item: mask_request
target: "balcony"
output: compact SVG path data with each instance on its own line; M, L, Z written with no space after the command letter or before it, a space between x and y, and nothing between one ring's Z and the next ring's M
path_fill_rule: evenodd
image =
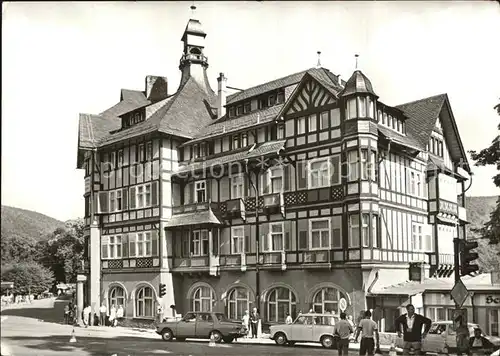
M265 269L275 269L286 270L286 252L284 251L278 251L274 252L265 252L261 254L260 263L262 268Z
M225 210L224 217L229 219L236 218L242 218L244 221L246 217L246 212L245 205L243 200L238 198L238 199L229 200L225 202Z
M456 203L450 202L444 200L440 200L439 203L439 213L449 214L454 216L458 216L458 206Z
M182 65L186 62L190 61L195 62L199 62L206 63L208 62L208 58L205 56L201 54L185 53L187 54L183 54L180 60L180 65Z
M331 187L319 188L307 190L290 192L284 193L284 202L286 207L293 206L297 206L311 204L324 203L338 201L342 200L344 197L344 190L342 186Z
M300 261L303 265L303 268L331 268L331 250L317 250L315 251L303 251L300 257Z
M200 202L202 203L195 203L182 205L178 206L174 206L172 209L172 214L174 215L192 212L201 211L207 211L210 207L212 211L216 211L220 208L218 203L204 202Z

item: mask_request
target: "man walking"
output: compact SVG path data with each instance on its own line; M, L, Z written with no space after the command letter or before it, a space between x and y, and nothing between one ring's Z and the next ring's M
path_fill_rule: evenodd
M254 307L252 311L252 313L250 317L251 326L252 338L257 338L258 336L258 325L260 318L257 308Z
M339 356L348 355L349 341L350 336L354 331L350 324L346 319L346 315L343 311L340 315L340 320L335 326L335 332L340 338L338 345L338 352Z
M414 350L415 354L421 354L422 339L426 337L431 325L431 320L421 315L415 313L415 308L411 303L406 306L407 313L400 316L395 320L395 327L399 337L403 336L404 345L403 348L403 355L409 355L410 349ZM423 333L422 330L423 326L425 327Z
M362 356L366 355L370 356L374 356L375 345L378 349L380 347L379 340L378 326L371 318L372 315L370 311L366 311L364 314L364 318L360 320L356 333L354 342L358 343L357 342L359 334L362 333L362 336L360 344L360 349L359 354Z

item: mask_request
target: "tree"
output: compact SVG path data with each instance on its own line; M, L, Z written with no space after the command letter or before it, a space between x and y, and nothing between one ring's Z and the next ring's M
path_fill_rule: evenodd
M47 241L41 242L39 248L42 252L41 263L52 270L57 280L69 283L75 282L77 271L81 264L85 249L85 241L83 232L84 228L84 223L81 218L76 220L68 221L65 228L57 228L52 235Z
M47 290L52 286L54 279L53 273L50 270L35 262L22 262L20 263L10 264L2 266L1 277L2 281L14 282L13 292L16 294L26 294L30 292L34 294L39 294Z
M475 161L475 165L477 166L496 165L498 172L493 178L493 181L496 186L500 188L500 135L497 135L494 139L489 147L482 149L479 153L475 151L469 151L471 158ZM476 231L484 238L489 240L491 244L498 244L500 241L500 196L495 209L490 215L490 220L485 223L483 227ZM500 116L500 103L494 108ZM498 130L500 130L500 123L498 126Z

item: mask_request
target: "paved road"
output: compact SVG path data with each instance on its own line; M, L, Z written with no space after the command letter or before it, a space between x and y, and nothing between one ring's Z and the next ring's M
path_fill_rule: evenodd
M307 346L281 347L271 344L262 345L237 343L229 344L220 344L214 347L209 346L208 341L198 342L194 341L182 342L165 342L152 332L141 332L123 328L105 328L101 327L79 328L61 324L59 312L64 307L64 301L44 300L25 307L7 310L3 311L1 325L2 346L8 347L14 356L42 356L65 355L71 354L81 356L102 356L177 355L181 356L196 355L287 355L308 355L313 353L317 355L337 355L336 351ZM69 343L73 329L75 331L76 343Z

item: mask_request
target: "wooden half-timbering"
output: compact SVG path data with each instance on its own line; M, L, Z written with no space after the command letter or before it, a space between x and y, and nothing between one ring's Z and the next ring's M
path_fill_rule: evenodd
M330 92L329 92L321 85L317 81L310 79L297 89L300 91L293 97L293 101L290 105L288 110L286 114L288 115L305 111L309 110L313 108L318 108L323 107L329 104L334 104L336 100Z

